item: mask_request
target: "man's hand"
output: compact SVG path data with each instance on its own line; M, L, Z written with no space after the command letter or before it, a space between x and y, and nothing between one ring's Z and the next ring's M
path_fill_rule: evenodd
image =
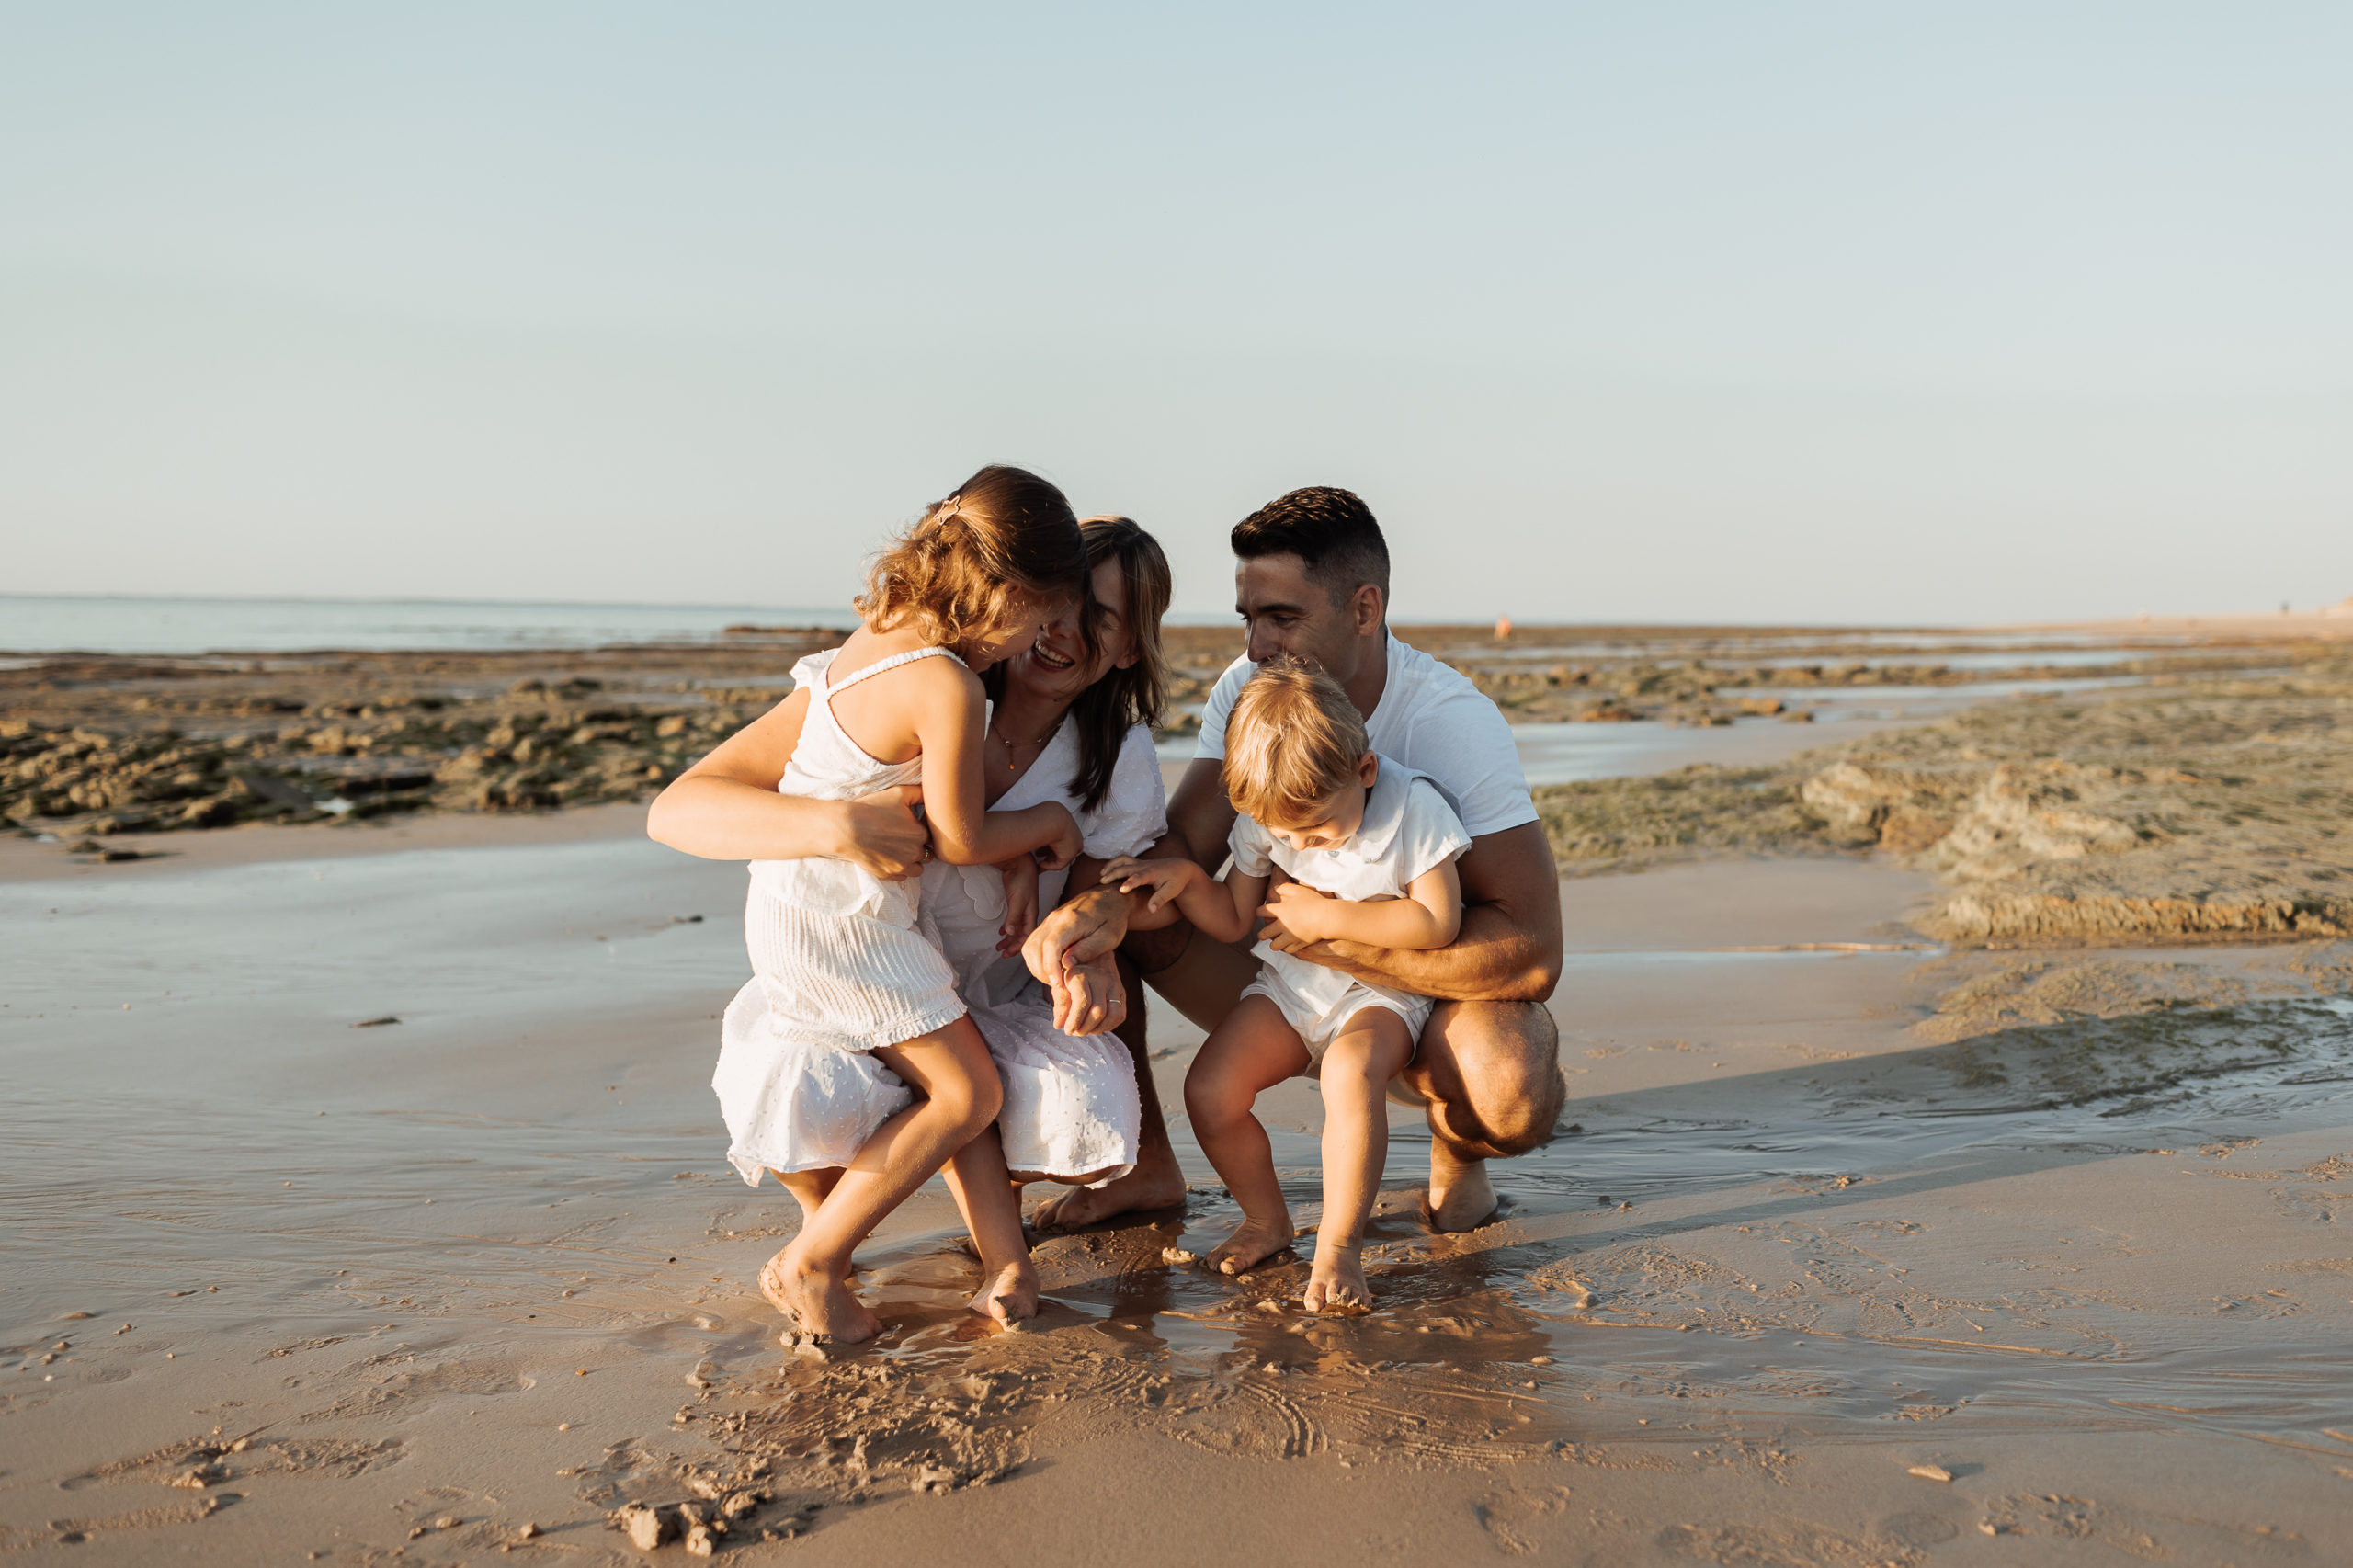
M1329 906L1337 902L1327 894L1297 881L1285 881L1273 887L1257 913L1269 923L1258 932L1260 938L1269 941L1279 952L1295 952L1333 935L1325 920Z
M843 804L843 839L835 856L859 867L881 881L897 881L919 874L928 853L928 830L914 810L922 799L921 786L903 785L863 795Z
M1047 915L1023 944L1023 958L1031 973L1042 983L1058 987L1070 968L1108 961L1127 933L1128 900L1112 889L1097 888L1080 892Z

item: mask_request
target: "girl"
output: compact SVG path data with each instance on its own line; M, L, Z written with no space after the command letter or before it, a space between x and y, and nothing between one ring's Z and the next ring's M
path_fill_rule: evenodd
M855 1245L953 1155L991 1291L1012 1284L1026 1262L1017 1209L994 1140L967 1149L996 1118L1003 1098L995 1067L938 949L916 930L919 883L882 879L847 858L754 858L745 922L755 976L728 1007L715 1085L733 1137L729 1158L750 1183L771 1169L804 1208L802 1230L761 1272L763 1293L806 1332L847 1343L873 1337L881 1325L847 1286ZM777 793L846 801L918 783L935 854L949 864L1001 866L1017 918L1022 886L1035 890L1035 851L1051 867L1066 867L1082 845L1074 817L1060 802L984 812L982 768L988 712L978 672L1024 649L1085 583L1085 553L1072 509L1055 486L1019 469L993 465L976 473L881 554L857 605L864 624L840 647L801 661L792 695L673 782L649 813L649 833L687 852L728 858L791 842L771 807Z

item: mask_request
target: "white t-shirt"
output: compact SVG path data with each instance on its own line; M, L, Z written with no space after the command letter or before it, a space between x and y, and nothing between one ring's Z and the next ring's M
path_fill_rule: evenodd
M1539 820L1508 726L1498 709L1465 676L1391 634L1387 635L1387 678L1375 711L1364 717L1371 750L1428 778L1441 790L1471 837L1481 837ZM1222 759L1227 720L1241 690L1257 668L1245 658L1238 658L1223 674L1206 702L1195 758Z

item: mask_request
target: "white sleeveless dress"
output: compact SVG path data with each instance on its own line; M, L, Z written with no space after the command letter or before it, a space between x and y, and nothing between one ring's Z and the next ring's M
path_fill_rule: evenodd
M920 881L884 881L847 860L812 858L751 861L745 933L754 973L723 1015L721 1054L712 1083L731 1135L728 1161L755 1187L763 1170L794 1172L844 1166L881 1124L913 1102L912 1091L870 1051L934 1032L967 1013L950 970L935 943L917 931ZM827 679L838 648L808 656L794 666L793 678L812 694L799 742L778 788L779 793L841 801L921 779L921 758L896 765L878 763L844 733L830 709L831 697L848 687L917 659L955 655L936 646L883 658L835 684Z
M1021 958L1000 956L995 949L1006 909L1002 878L993 867L956 867L934 861L922 875L921 928L935 935L1001 1074L1005 1096L998 1124L1009 1169L1064 1177L1104 1172L1097 1186L1133 1168L1139 1135L1140 1101L1132 1060L1115 1035L1073 1037L1054 1028L1050 994L1030 976ZM1137 724L1125 735L1105 798L1090 810L1070 790L1079 759L1076 725L1065 722L1049 741L1042 754L991 808L1008 812L1051 801L1063 803L1077 819L1085 854L1101 858L1140 853L1165 833L1165 792L1149 728ZM1058 869L1041 875L1040 911L1060 902L1068 872Z

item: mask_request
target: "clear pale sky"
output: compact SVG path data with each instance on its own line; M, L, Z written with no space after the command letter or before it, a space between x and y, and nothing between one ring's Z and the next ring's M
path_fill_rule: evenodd
M0 39L0 590L813 603L843 602L879 535L993 458L1049 472L1084 510L1129 511L1169 543L1186 610L1231 604L1230 524L1291 485L1339 483L1365 494L1391 534L1400 617L1978 622L2317 605L2353 594L2353 16L2336 4L1023 7L561 5L262 6L11 6Z

